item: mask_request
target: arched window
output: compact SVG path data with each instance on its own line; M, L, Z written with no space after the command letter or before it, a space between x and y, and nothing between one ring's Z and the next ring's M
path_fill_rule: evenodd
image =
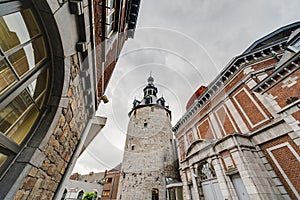
M65 189L62 196L61 200L65 200L66 198L67 193L67 189Z
M152 97L148 96L147 96L145 100L145 104L151 104L152 102Z
M47 50L46 40L34 9L29 1L5 1L0 3L0 6L6 9L0 9L0 101L0 178L4 171L16 155L20 152L21 148L25 142L30 136L31 131L39 119L43 112L43 104L47 96L50 64L49 54Z
M80 191L79 192L77 198L78 199L83 199L84 193L84 191L82 190Z
M216 177L216 174L211 164L210 164L206 161L202 162L198 165L198 175L201 181L202 181L214 178Z
M156 188L152 188L152 200L159 200L159 190Z

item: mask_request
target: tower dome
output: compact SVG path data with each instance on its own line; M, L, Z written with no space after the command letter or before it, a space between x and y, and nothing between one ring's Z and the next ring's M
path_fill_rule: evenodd
M134 99L133 103L133 107L131 111L129 113L129 117L133 111L138 108L149 105L155 105L159 106L163 108L168 111L170 118L171 116L171 111L169 110L169 106L166 105L165 100L163 97L158 98L157 96L158 90L155 86L154 83L154 79L151 74L150 75L147 80L147 84L143 90L144 95L142 100L139 101L139 100Z
M154 80L154 79L151 75L151 73L148 79L148 84L153 84Z

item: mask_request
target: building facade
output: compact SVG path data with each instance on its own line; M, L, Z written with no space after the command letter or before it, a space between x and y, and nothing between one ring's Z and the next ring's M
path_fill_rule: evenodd
M153 83L154 79L150 76L148 79L148 83L144 90L144 98L140 101L134 100L132 109L129 114L130 119L128 127L121 172L118 194L118 199L121 200L150 200L167 199L167 179L178 179L176 155L173 136L171 128L171 112L165 102L163 97L157 98L157 89Z
M120 175L121 169L121 164L119 164L119 165L108 171L105 171L105 175L103 183L103 189L101 197L101 200L115 200L117 199L117 195L119 184Z
M104 93L110 77L117 61L119 53L126 39L133 36L139 9L139 0L96 0L90 1L76 0L13 0L0 2L0 127L0 199L52 199L56 197L61 197L64 189L63 182L69 177L76 160L82 151L101 129L105 124L106 119L94 116L99 104L108 100Z
M206 88L201 87L196 93L197 97L191 104L190 100L186 112L173 128L178 145L178 151L180 163L180 172L183 185L184 199L189 200L210 199L208 200L231 199L300 199L300 147L300 85L299 81L300 69L300 23L296 22L281 28L258 40L239 56L233 59L216 78Z

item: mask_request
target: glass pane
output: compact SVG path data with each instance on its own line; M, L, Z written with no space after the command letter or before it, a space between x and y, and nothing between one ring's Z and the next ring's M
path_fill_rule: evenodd
M114 22L114 18L115 14L114 13L110 15L107 17L107 24L112 24Z
M45 100L45 95L46 97L45 93L39 97L36 102L36 103L40 109L42 108L44 100Z
M107 7L111 8L111 10L114 6L114 1L116 0L107 0Z
M13 83L17 80L16 77L12 71L9 67L7 63L3 60L0 60L0 93L1 93Z
M40 31L37 24L35 19L32 14L32 12L28 9L27 9L20 12L13 13L5 16L1 16L0 19L0 45L2 49L6 52L11 49L23 43L28 41L35 36L41 33L40 32Z
M9 133L8 132L8 137L12 139L14 141L19 144L23 141L29 132L38 116L39 112L35 106L32 106L23 116Z
M24 91L19 95L11 102L5 107L1 110L0 111L0 131L5 134L21 116L31 104L32 106L33 104L29 96L26 91Z
M39 38L33 41L33 43L27 45L14 53L8 57L10 61L20 77L27 73L29 71L33 68L39 63L46 58L46 56L45 45L42 37Z
M28 90L32 97L36 100L37 100L40 95L46 91L47 83L47 71L45 71L37 77L37 79L32 82L32 83L28 85Z
M7 159L7 156L1 153L0 154L0 167L4 164Z

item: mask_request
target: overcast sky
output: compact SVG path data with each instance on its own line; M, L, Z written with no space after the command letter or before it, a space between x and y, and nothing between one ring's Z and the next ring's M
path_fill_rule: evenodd
M92 171L97 172L112 168L122 161L128 121L128 113L132 107L132 103L135 97L139 100L143 97L142 91L146 84L150 71L155 79L154 83L159 91L158 97L163 95L169 105L172 112L172 124L175 125L185 111L185 106L188 100L197 88L202 85L208 85L226 65L233 58L239 55L257 40L283 26L300 20L300 0L254 0L250 1L230 0L142 0L138 22L138 26L135 33L135 38L127 41L125 45L107 89L106 94L109 99L109 103L100 105L97 115L108 117L106 125L87 149L78 160L73 172L84 174Z

